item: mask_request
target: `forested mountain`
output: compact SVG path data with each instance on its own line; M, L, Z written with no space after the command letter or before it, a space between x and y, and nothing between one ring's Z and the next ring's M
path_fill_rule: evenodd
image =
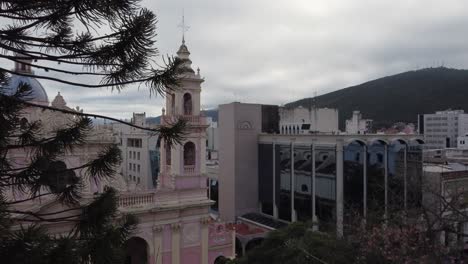
M351 117L353 110L359 110L363 113L363 117L373 119L375 127L387 126L399 121L417 123L417 114L426 113L431 113L438 110L455 109L463 109L468 112L468 70L452 69L441 67L406 72L374 80L358 85L342 89L313 98L306 98L287 104L288 107L295 107L301 105L305 107L315 104L319 107L337 108L339 110L340 128L344 129L345 120Z

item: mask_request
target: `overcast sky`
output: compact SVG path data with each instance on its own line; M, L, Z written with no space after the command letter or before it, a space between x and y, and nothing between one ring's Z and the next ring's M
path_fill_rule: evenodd
M161 54L175 54L181 42L181 30L176 26L180 23L183 8L190 29L186 34L187 45L191 53L194 69L199 66L205 81L202 88L202 107L206 109L234 101L282 104L302 98L325 93L388 75L421 68L442 66L457 68L468 68L468 1L464 0L311 0L199 0L195 1L161 0L144 0L142 4L158 15L158 47ZM149 98L149 92L144 89L130 88L120 93L103 90L99 91L68 88L59 84L42 81L51 99L60 90L70 106L80 105L85 111L101 113L121 118L130 117L132 112L146 112L148 116L160 115L163 101L160 97Z

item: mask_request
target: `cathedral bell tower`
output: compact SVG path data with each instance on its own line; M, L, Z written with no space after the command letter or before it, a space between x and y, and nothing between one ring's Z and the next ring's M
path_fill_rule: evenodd
M206 188L206 170L205 163L206 141L206 130L208 126L205 118L200 115L200 103L201 83L205 82L201 77L198 69L196 74L191 65L192 63L189 57L190 53L183 38L182 43L177 53L177 57L183 62L180 66L179 86L172 89L166 93L166 108L161 119L161 125L169 125L174 123L179 119L185 119L187 123L183 143L169 146L163 141L160 149L161 157L161 170L158 181L158 189L195 189Z

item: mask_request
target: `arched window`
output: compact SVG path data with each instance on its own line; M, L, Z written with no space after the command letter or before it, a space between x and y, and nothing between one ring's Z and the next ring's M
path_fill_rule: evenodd
M185 93L183 97L183 101L184 101L183 105L184 109L184 115L192 115L192 99L190 94L189 93Z
M192 142L186 142L184 146L184 165L195 165L195 144Z

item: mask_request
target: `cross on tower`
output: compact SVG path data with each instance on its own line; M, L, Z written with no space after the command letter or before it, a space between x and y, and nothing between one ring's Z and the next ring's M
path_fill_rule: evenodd
M180 27L182 31L182 43L185 44L185 32L187 32L188 31L190 27L189 26L185 24L184 11L183 12L182 16L182 20L181 24L178 25L179 29Z

